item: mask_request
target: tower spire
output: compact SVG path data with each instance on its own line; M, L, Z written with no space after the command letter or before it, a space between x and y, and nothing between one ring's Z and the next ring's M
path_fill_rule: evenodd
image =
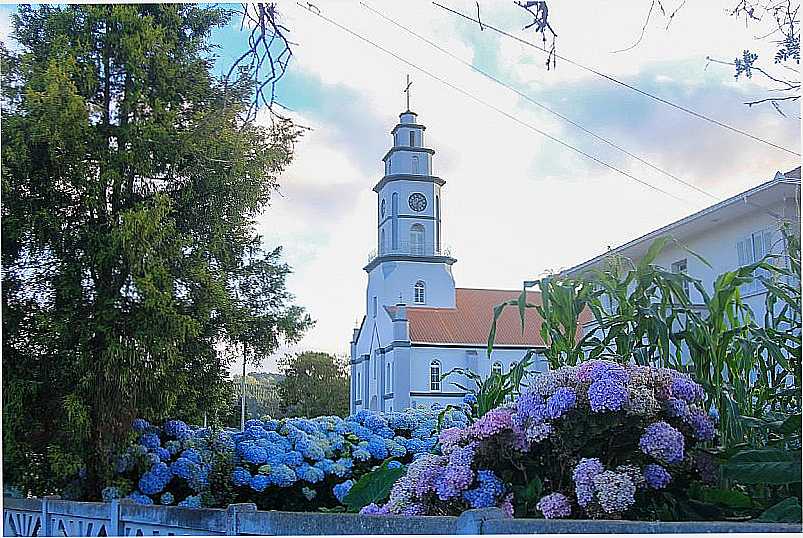
M404 90L403 90L406 95L406 111L410 112L410 98L412 82L409 74L407 74L406 81L406 86Z

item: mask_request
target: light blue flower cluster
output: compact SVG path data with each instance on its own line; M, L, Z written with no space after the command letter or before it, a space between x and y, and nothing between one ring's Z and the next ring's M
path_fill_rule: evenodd
M467 490L463 492L463 497L469 504L473 508L483 508L496 506L499 500L505 492L506 488L504 484L492 471L483 469L477 472L477 487Z
M541 498L535 507L543 514L545 519L550 519L565 518L570 516L572 511L570 499L561 493L552 493Z

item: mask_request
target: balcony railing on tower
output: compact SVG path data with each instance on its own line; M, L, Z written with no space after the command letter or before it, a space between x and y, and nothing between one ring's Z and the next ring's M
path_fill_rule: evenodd
M396 255L409 256L444 256L451 257L451 250L449 247L439 246L432 243L403 241L405 242L398 242L396 246L387 244L371 251L368 256L368 264L379 257Z

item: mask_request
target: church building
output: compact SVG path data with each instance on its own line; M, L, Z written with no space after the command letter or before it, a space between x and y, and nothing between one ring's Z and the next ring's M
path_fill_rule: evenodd
M523 334L517 309L508 307L498 322L495 348L490 358L487 354L487 340L493 317L493 307L520 294L518 290L456 288L452 270L456 260L444 245L441 228L444 215L443 190L447 181L433 174L434 150L425 146L425 128L409 109L401 114L399 123L392 129L392 145L384 157L384 175L373 188L377 195L377 247L364 269L368 275L365 314L359 327L354 329L351 344L351 412L367 409L381 411L401 410L414 405L459 403L464 393L451 382L467 386L465 378L454 375L442 381L441 376L454 368L470 369L486 378L492 370L506 372L530 350L536 351L532 370L546 371L546 364L540 352L544 347L540 334L540 322L533 308L528 310ZM532 303L538 303L539 294L533 291L527 299Z

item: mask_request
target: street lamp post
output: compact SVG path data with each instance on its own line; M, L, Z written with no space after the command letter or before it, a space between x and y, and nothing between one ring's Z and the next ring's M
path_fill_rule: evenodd
M244 431L245 427L246 399L246 383L245 379L246 373L246 345L247 344L243 343L243 363L241 383L241 431Z

